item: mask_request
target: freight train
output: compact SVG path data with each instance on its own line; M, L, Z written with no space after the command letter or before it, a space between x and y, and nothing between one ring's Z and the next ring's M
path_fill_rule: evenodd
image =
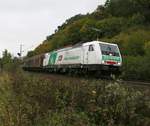
M48 53L43 54L34 56L30 58L27 58L24 62L23 68L24 70L37 71L59 72L66 73L72 72L73 73L89 73L89 72L102 75L106 74L108 75L112 75L110 74L116 75L120 73L120 69L122 65L122 59L119 48L118 48L117 44L108 43L99 41L93 41L89 42L77 44L73 46L68 47L52 51Z

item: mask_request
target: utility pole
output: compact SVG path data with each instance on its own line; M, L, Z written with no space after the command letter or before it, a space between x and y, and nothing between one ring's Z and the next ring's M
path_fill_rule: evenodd
M22 57L22 53L23 51L22 50L23 46L24 45L20 44L20 57Z
M23 49L23 44L20 44L20 49L19 53L17 53L21 60L22 57Z

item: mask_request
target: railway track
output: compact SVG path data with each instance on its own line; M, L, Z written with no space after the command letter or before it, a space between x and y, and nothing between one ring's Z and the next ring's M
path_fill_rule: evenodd
M148 87L150 88L150 82L146 82L136 81L126 81L120 80L122 81L117 81L120 82L122 84L126 85L135 86Z
M82 79L95 80L104 80L105 82L105 80L110 82L111 80L109 79L104 78L102 79L103 78L98 79L98 78L87 77L75 76L71 76L59 74L55 74L43 73L32 72L32 74L37 74L41 77L44 77L48 79L52 79L56 80L54 79L58 80L56 79L69 80L67 79L72 80L76 80L80 79L78 80ZM119 84L135 87L145 87L150 88L150 82L146 82L136 81L131 81L119 80L115 81L117 80L113 80L112 81L116 82L121 83Z

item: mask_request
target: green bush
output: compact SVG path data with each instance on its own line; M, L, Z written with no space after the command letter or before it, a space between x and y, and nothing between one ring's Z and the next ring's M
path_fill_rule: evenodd
M135 81L139 80L144 81L142 80L149 81L150 81L150 67L149 56L135 56L137 57L130 56L126 56L128 57L124 57L123 65L123 69L122 72L123 70L122 78L128 80L137 80Z
M80 125L85 126L95 126L100 125L107 126L109 125L114 126L118 125L125 126L125 125L132 126L141 126L139 125L148 126L150 123L150 104L147 99L150 95L145 95L141 92L137 91L134 89L130 89L122 86L117 83L113 82L108 82L96 80L89 80L79 79L69 80L53 78L51 80L44 78L40 78L41 75L33 76L30 74L25 74L18 72L20 73L11 75L5 73L0 76L0 123L4 126L47 126L51 125L62 126L76 126Z
M128 28L130 26L134 27L132 26L143 25L145 22L145 17L139 13L135 14L129 18L128 24L127 22Z
M150 41L146 43L144 47L145 53L149 58L150 56Z

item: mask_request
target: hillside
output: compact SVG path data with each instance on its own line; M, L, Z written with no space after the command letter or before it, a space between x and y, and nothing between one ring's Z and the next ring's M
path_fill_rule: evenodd
M123 77L127 79L132 79L149 80L150 76L150 63L148 63L150 55L150 8L150 1L148 0L107 0L104 6L99 5L93 13L84 15L80 14L73 17L69 19L56 29L54 34L47 36L45 41L33 51L28 52L28 57L46 52L69 45L75 44L80 42L84 42L98 39L101 40L116 43L119 45L122 54L124 58Z
M138 30L142 30L141 32L145 31L149 31L148 25L150 20L149 17L150 13L149 6L150 3L149 0L125 0L127 1L121 0L107 0L107 1L104 6L100 5L93 13L85 15L81 15L81 14L75 16L69 19L56 29L54 34L47 36L46 40L43 41L43 44L39 45L33 52L28 52L28 56L45 52L48 52L54 49L62 47L66 45L74 44L80 42L84 42L97 39L97 38L106 40L109 38L115 38L119 35L125 31L129 32L133 32ZM116 42L120 42L121 46L123 44L118 40L116 40ZM97 31L98 28L101 31Z

